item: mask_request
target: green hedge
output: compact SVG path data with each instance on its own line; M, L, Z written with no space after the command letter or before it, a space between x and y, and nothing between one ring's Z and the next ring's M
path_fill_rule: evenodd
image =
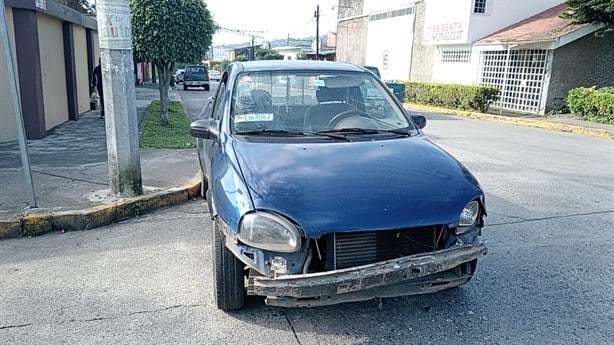
M493 87L453 84L446 84L426 82L421 82L407 81L405 84L405 91L406 101L409 102L467 110L472 109L482 112L486 112L491 104L498 99L499 90Z
M582 87L571 89L568 93L567 103L572 112L581 118L592 121L604 123L614 124L614 87L608 87L597 89L594 86L589 88Z

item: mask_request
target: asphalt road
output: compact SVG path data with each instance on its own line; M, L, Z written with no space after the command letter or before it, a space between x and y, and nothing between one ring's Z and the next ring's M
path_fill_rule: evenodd
M200 113L208 98L214 96L218 86L220 82L210 82L210 91L204 91L204 88L190 88L187 90L183 90L181 85L178 85L177 89L188 112L192 120L196 119Z
M251 300L244 310L232 313L217 311L212 300L211 229L204 201L196 200L111 226L86 231L0 241L0 344L408 344L612 344L611 336L614 332L614 256L612 228L614 224L614 140L604 139L517 126L503 123L427 114L429 120L425 131L435 142L454 155L474 173L487 193L488 216L482 239L488 243L489 254L479 262L477 274L470 283L459 288L430 295L395 298L308 309L286 309L267 307L258 299ZM181 92L188 110L190 101ZM186 91L198 99L198 91Z

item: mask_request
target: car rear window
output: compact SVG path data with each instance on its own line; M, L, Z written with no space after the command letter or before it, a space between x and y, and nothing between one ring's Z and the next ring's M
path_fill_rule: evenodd
M196 74L205 74L205 68L203 67L187 67L185 73Z

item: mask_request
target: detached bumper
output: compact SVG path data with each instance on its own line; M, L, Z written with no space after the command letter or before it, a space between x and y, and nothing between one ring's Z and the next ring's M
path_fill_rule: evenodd
M267 304L287 307L316 306L371 299L377 297L391 297L434 292L464 284L470 279L473 272L463 273L458 267L479 258L487 253L487 247L481 242L468 245L456 246L452 248L394 259L367 265L327 272L283 276L275 278L260 276L251 277L248 286L248 293L254 295L267 296Z

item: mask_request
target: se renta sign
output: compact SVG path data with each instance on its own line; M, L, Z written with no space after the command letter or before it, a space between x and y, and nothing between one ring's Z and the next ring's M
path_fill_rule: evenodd
M98 26L98 30L100 48L115 50L132 50L131 37L131 30L129 4L127 0L98 0L96 6Z

